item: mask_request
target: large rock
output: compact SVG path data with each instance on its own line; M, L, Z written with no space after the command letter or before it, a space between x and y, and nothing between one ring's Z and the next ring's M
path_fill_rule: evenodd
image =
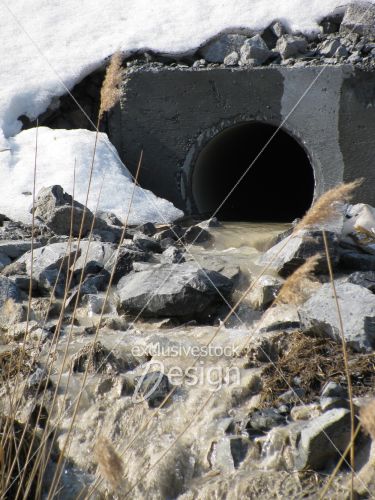
M80 255L76 261L74 267L75 275L81 274L84 269L84 275L97 273L103 269L113 256L116 250L116 246L112 244L103 242L93 241L80 241Z
M359 3L353 3L348 6L341 24L340 31L344 33L351 33L351 32L374 39L375 37L375 5L368 2L363 2Z
M275 299L282 286L282 282L279 278L267 275L263 275L255 282L246 299L253 308L257 310L261 310L267 308Z
M301 431L294 454L294 462L297 470L302 470L306 469L319 470L326 468L329 464L338 458L340 454L345 450L350 440L350 413L347 409L340 408L333 409L310 421Z
M26 264L26 273L30 276L32 272L33 278L37 280L39 288L44 291L50 291L56 286L55 292L56 296L63 296L64 292L65 279L69 266L73 263L76 253L78 258L81 254L81 248L77 250L77 244L73 243L69 246L63 243L55 243L38 249L33 252L33 267L31 259L31 251L24 254L17 262ZM59 271L61 265L61 271Z
M281 57L285 60L305 53L307 49L308 44L306 39L302 37L299 37L291 35L282 35L277 42L276 46L276 50L280 53Z
M235 52L239 53L240 49L246 40L246 36L241 35L237 34L223 34L218 38L210 42L206 45L200 49L200 53L205 60L210 63L223 63L226 56L230 54L235 51Z
M0 254L5 255L11 259L16 259L31 249L32 244L31 240L2 240L0 243ZM35 249L36 248L40 248L41 244L37 241L34 241L33 245Z
M117 284L120 279L131 272L133 269L133 264L136 262L148 262L152 259L152 255L147 252L143 252L135 247L128 246L124 246L120 248L119 252L115 251L112 255L106 262L104 266L104 269L111 273L113 272L113 284ZM113 271L114 266L115 270Z
M349 283L336 283L336 289L342 318L344 327L344 333L347 344L357 351L371 351L375 346L375 296L367 289L357 285ZM303 329L315 334L328 336L337 341L341 341L340 329L337 309L332 290L331 284L327 283L320 288L299 310L299 315Z
M3 307L6 302L11 298L14 302L18 302L20 300L20 296L18 288L11 280L4 276L0 276L0 308Z
M87 235L91 228L94 216L90 210L80 203L72 199L71 195L65 192L62 187L58 185L54 185L40 190L37 197L34 212L35 217L41 221L56 234L63 235L69 235L72 225L72 232L73 236L79 236L81 225L82 223L82 236ZM99 229L105 229L108 225L100 219L96 219L95 227ZM73 205L73 221L72 218L72 203Z
M253 65L257 66L262 64L268 60L273 54L269 49L264 41L260 35L255 36L246 40L241 49L240 53L241 57L240 61L242 65Z
M219 273L200 269L195 265L187 263L167 265L131 274L121 279L117 287L121 305L126 312L136 314L140 312L145 316L166 317L195 318L207 314L223 301L220 294L228 298L232 290L233 282Z
M284 239L272 247L261 256L258 262L261 266L269 266L269 268L279 273L281 277L286 277L290 275L310 257L318 253L323 254L316 268L316 273L327 272L327 263L325 255L323 236L321 231L315 230L313 231L300 231L289 237L289 239ZM338 236L332 232L326 232L330 256L333 266L336 266L339 260Z

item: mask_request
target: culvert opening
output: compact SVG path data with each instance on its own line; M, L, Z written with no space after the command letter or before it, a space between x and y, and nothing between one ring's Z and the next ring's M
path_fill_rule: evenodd
M223 220L249 221L290 222L296 218L302 217L312 204L315 184L313 169L308 156L300 144L285 131L280 130L233 192L216 215ZM274 126L262 123L254 122L233 126L215 136L204 148L199 155L194 167L192 181L192 192L195 204L200 214L206 216L213 214L276 130Z

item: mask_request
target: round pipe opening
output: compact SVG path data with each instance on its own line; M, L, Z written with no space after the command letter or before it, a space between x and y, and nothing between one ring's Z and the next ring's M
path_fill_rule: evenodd
M261 154L262 150L276 130L274 126L258 122L251 122L233 126L216 135L203 149L199 155L192 174L192 195L199 214L206 217L212 215L220 206L217 216L220 220L290 222L303 216L310 207L313 201L315 185L313 168L307 154L300 144L290 135L281 129ZM233 188L233 191L227 200L223 202ZM256 158L255 162L247 172L246 171Z

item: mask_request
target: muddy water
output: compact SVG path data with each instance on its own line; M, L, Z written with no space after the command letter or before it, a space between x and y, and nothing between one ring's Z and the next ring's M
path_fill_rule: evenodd
M134 347L139 355L139 365L124 375L90 374L82 395L69 454L82 471L92 472L96 469L91 450L99 434L104 434L115 444L120 453L125 450L123 492L136 485L131 496L135 498L176 498L183 493L188 494L197 478L202 481L202 488L208 487L213 475L222 478L231 477L237 470L231 452L231 439L236 437L229 429L242 420L257 403L261 379L259 370L248 368L247 360L238 355L243 347L256 341L256 332L246 325L231 327L185 325L175 326L161 322L139 322L120 329L102 328L98 340L119 358L128 359L134 355ZM242 271L254 275L259 268L255 263L261 252L276 235L290 226L284 224L227 223L222 227L212 230L216 241L209 249L197 246L188 249L202 265L217 258L224 259L228 265L240 266ZM187 385L175 379L176 390L169 403L152 419L153 410L146 401L134 401L133 394L124 390L130 378L142 377L153 371L161 371L170 378L172 374L184 377L194 367L195 382ZM61 383L54 420L58 420L62 439L68 428L83 375L78 373L68 377L68 363ZM92 335L85 335L78 327L68 351L68 359L92 340ZM251 462L252 475L256 472L257 451L244 435L244 444L249 447L249 454L242 467L247 468ZM165 458L137 483L140 479L175 440L177 444L171 448ZM66 343L62 337L56 353L61 362ZM84 321L84 313L80 324L95 323L97 318L92 315ZM207 356L205 348L209 344L215 348ZM68 378L67 398L64 395ZM211 497L209 493L201 498Z

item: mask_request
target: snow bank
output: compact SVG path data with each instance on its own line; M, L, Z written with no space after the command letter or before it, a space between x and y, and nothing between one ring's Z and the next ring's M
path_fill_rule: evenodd
M75 199L82 203L85 203L94 144L95 133L85 130L52 130L42 126L39 130L36 181L36 191L43 187L59 183L68 193L73 194L74 162L76 161ZM31 217L29 213L32 202L31 190L33 185L35 149L35 128L20 133L8 143L10 150L0 153L0 213L4 213L13 219L30 223ZM132 177L120 160L115 149L105 134L100 133L95 159L93 180L88 203L90 209L95 210L101 189L99 209L113 212L123 220L128 212L129 202L133 189ZM136 187L129 223L135 225L146 221L157 222L171 222L184 214L167 201L159 198L149 191Z
M0 1L0 59L1 63L0 82L0 126L8 137L20 131L20 124L17 119L22 113L34 118L47 108L53 96L64 95L65 90L59 79L69 88L99 66L104 59L119 48L128 52L138 49L152 49L156 51L182 53L196 48L206 40L223 30L235 27L263 28L276 18L283 20L291 29L306 32L317 30L317 21L339 6L348 2L341 0L249 0L106 0L31 0Z

